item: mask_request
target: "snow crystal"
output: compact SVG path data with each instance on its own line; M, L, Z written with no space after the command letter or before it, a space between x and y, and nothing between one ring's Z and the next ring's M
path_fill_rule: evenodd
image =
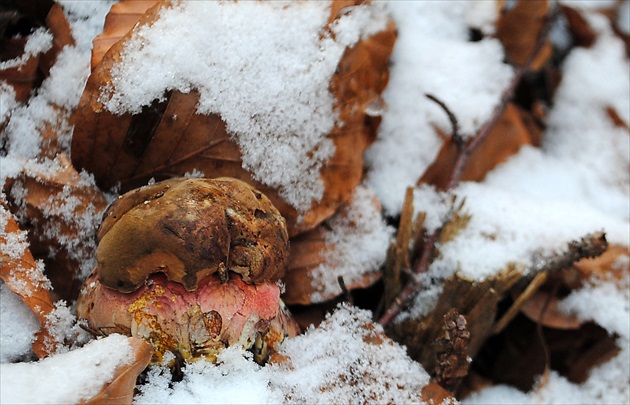
M388 214L397 215L401 210L406 188L414 185L435 157L443 141L436 133L435 127L448 134L452 131L447 116L435 103L425 97L428 92L443 101L458 118L462 136L472 135L490 115L499 100L500 93L506 88L512 75L512 68L502 62L504 57L502 48L498 40L488 39L478 42L469 42L466 20L475 6L475 2L391 2L387 4L396 22L399 35L393 51L390 81L383 95L384 100L388 106L379 129L377 141L367 152L366 159L369 169L367 182L375 190Z
M5 123L8 119L10 115L11 111L17 107L18 103L16 99L16 94L13 87L4 82L0 82L0 126Z
M50 313L46 315L46 328L52 341L45 341L44 343L50 351L51 347L56 347L56 354L65 353L72 349L87 343L93 337L86 331L80 327L72 310L67 305L63 300L55 302L55 307Z
M580 320L587 321L592 320L607 330L609 334L617 334L627 339L630 339L630 269L626 266L624 279L621 287L615 281L610 281L594 280L582 288L572 291L571 294L559 302L559 309L563 311L577 316Z
M32 287L39 288L50 289L51 285L49 280L44 274L44 266L41 260L35 261L35 267L28 266L24 267L21 260L24 253L28 247L27 235L26 231L7 232L6 228L12 215L4 206L0 205L0 228L2 237L0 240L0 254L15 262L16 264L6 281L9 287L14 291L24 296L29 296L32 292ZM4 195L0 193L0 199L4 199Z
M430 185L422 184L414 189L413 199L414 213L414 218L423 211L426 215L423 225L427 232L431 233L443 225L447 218L448 214L451 210L450 203L451 198L448 193L440 192Z
M149 26L141 27L133 38L126 42L121 62L115 65L111 84L102 90L101 98L107 109L115 113L136 112L156 99L163 99L166 90L176 89L185 93L195 89L200 92L199 113L219 113L240 146L244 168L251 172L254 178L272 187L277 187L285 200L299 210L305 210L323 195L324 187L319 175L321 167L334 154L334 143L326 136L336 123L333 95L329 91L329 84L344 50L365 35L385 27L386 19L379 7L363 5L354 7L332 24L333 39L324 29L330 13L329 2L181 2L176 6L161 10L161 18Z
M93 39L98 34L102 32L104 20L112 5L116 3L116 0L83 1L69 0L56 0L62 7L70 25L76 48L88 56L88 62L91 52ZM83 67L89 70L89 63L81 63Z
M7 363L22 359L32 354L32 349L31 345L35 338L35 334L39 329L39 322L34 314L19 297L19 296L10 290L7 285L0 281L0 363Z
M291 357L290 363L272 366L278 371L271 384L278 386L287 394L288 403L415 403L420 402L419 396L422 388L429 382L429 376L423 368L407 356L404 348L389 340L374 344L370 340L379 341L383 332L380 326L371 322L371 312L344 305L342 305L317 328L311 327L305 334L283 342L279 353Z
M271 404L283 402L283 396L281 392L268 386L273 375L268 368L262 368L252 360L252 354L239 347L233 346L222 351L217 357L218 365L202 360L187 364L184 370L184 376L182 381L171 384L171 373L167 367L160 366L151 368L148 373L146 384L139 386L140 394L133 399L136 404L155 404L159 403L180 404Z
M384 262L389 244L394 231L393 227L387 226L381 214L380 207L374 204L375 195L371 189L361 185L356 188L352 197L350 206L327 221L325 226L324 237L328 249L323 253L325 261L312 271L312 283L315 290L311 297L314 303L342 293L338 280L338 276L342 276L346 285L361 281L367 274L376 272Z
M39 28L29 35L22 54L18 57L7 61L0 62L0 70L15 68L23 66L30 58L44 52L48 51L52 47L53 36L49 31L43 28Z
M51 404L70 403L77 403L90 398L97 394L105 384L113 379L116 368L130 363L133 358L133 353L126 337L114 334L106 338L94 341L82 348L63 354L50 357L34 363L0 364L0 403L47 403Z

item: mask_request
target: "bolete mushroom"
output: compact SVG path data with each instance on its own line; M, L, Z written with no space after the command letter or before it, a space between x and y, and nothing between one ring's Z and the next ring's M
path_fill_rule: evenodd
M206 358L213 359L220 350L235 343L253 350L257 361L264 362L269 350L286 337L295 335L300 331L281 301L278 281L284 273L288 261L289 245L285 221L267 197L242 181L229 178L205 179L169 179L126 193L110 206L99 229L96 267L84 284L77 305L78 318L87 320L89 327L103 333L120 332L131 336L144 338L153 344L155 352L154 361L161 361L166 352L171 351L185 359Z

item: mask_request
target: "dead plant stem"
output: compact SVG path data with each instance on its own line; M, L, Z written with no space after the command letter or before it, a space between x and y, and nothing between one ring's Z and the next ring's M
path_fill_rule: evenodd
M457 121L454 115L442 101L431 95L426 96L443 108L449 117L453 130L451 137L458 148L458 156L445 191L453 190L460 183L462 173L469 158L487 137L502 116L509 102L513 98L515 91L525 74L544 48L554 12L549 13L537 40L536 45L526 62L517 68L508 86L502 93L498 104L494 109L490 117L472 138L466 142L462 141L458 131ZM414 292L416 284L414 280L410 280L380 318L378 323L385 327L398 315ZM416 274L426 272L436 243L442 229L438 227L428 238L423 248L422 254L415 269Z

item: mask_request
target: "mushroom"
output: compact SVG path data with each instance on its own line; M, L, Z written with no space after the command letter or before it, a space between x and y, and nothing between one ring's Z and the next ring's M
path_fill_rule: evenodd
M109 207L99 230L96 267L84 284L77 303L78 318L87 320L89 328L104 334L116 332L145 339L152 343L155 351L154 361L160 362L169 350L184 359L206 358L214 360L219 350L235 344L253 350L256 359L261 363L286 336L294 336L300 332L280 298L279 280L283 275L287 265L289 249L288 235L284 219L265 195L240 180L229 178L205 179L180 179L162 181L124 194Z

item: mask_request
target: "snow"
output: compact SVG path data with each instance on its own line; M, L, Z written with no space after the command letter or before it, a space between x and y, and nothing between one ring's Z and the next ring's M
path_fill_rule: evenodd
M279 353L291 357L290 363L282 364L274 367L282 378L273 380L287 395L288 403L418 403L420 390L429 382L429 376L419 364L409 359L404 348L387 339L381 344L369 343L373 338L377 343L383 332L382 328L371 321L372 313L349 306L342 305L317 328L311 327L305 334L284 342Z
M137 404L150 403L193 404L210 403L250 403L263 404L286 403L418 403L420 390L429 382L429 377L419 364L409 359L401 346L389 340L380 345L371 343L371 339L377 340L383 336L382 328L371 321L372 313L342 304L318 328L312 327L304 334L282 343L279 354L290 358L287 362L259 367L251 358L251 354L235 347L228 348L219 355L217 365L199 361L186 365L184 379L168 388L171 378L170 371L164 367L155 367L148 373L148 383L139 387L141 393L134 400Z
M42 261L38 260L34 262L35 266L29 265L24 265L22 259L28 247L27 235L25 231L19 231L12 232L6 231L10 220L14 220L11 213L2 205L0 205L0 228L2 237L0 239L0 254L16 264L6 279L6 282L11 290L28 297L32 292L32 288L38 288L51 289L50 281L44 274L44 266ZM0 193L0 199L4 199L4 194Z
M133 353L126 337L114 334L102 339L94 341L82 348L63 354L47 358L34 363L0 364L0 384L3 388L0 392L0 403L45 403L49 404L74 403L89 399L98 393L104 385L113 379L116 368L130 363L133 359Z
M497 103L501 92L507 85L512 75L512 69L503 63L503 50L498 40L488 39L478 42L469 42L466 22L478 15L480 6L475 2L394 2L386 3L398 27L398 36L391 59L390 80L383 97L388 107L383 117L377 141L367 152L366 158L369 169L367 182L376 192L387 213L394 216L400 213L406 188L416 182L436 156L443 140L435 132L436 126L446 133L451 133L450 125L446 115L434 102L425 97L425 93L430 93L445 103L457 117L463 137L472 135L490 115ZM485 23L487 19L486 14L481 14L484 18L479 21Z
M334 142L326 136L338 122L329 84L344 50L360 39L384 28L387 20L380 7L356 6L331 25L332 36L324 30L330 13L329 2L275 2L182 2L175 6L163 9L158 20L150 26L142 26L131 40L127 41L119 63L114 66L111 84L102 88L101 100L107 109L115 113L138 112L153 101L163 99L165 91L175 89L187 93L195 88L200 94L198 112L219 114L240 147L244 167L258 180L280 190L280 195L296 209L303 211L323 196L324 186L319 176L321 167L334 153Z
M24 47L24 52L17 58L1 62L0 63L0 70L15 68L20 68L26 64L30 58L44 52L48 51L52 45L53 36L49 31L43 28L39 28L30 34Z
M35 315L23 302L18 295L11 291L4 282L0 281L0 363L9 363L26 358L27 360L32 354L31 345L35 338L35 334L39 329L39 323Z
M389 244L394 231L393 227L387 225L382 217L380 205L373 204L376 198L373 191L361 184L355 190L348 207L342 210L327 221L324 227L324 238L326 245L323 263L314 269L311 274L314 291L311 297L312 302L320 302L342 293L338 280L338 276L342 276L346 285L360 283L363 278L377 272L385 260Z

